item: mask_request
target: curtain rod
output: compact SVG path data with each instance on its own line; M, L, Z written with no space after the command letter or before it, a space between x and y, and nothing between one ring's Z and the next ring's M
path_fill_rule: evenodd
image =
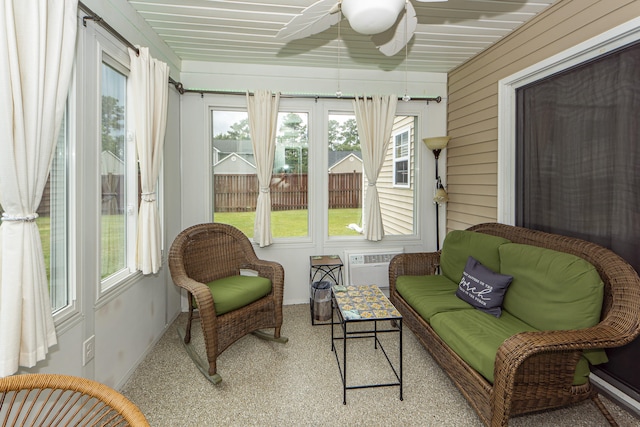
M334 95L300 94L287 94L281 93L280 98L295 98L299 99L306 98L318 100L321 99L341 99L352 100L357 97L350 95L344 95L340 96ZM230 95L238 95L245 96L247 92L237 91L211 90L201 89L183 89L183 93L197 93L202 96L205 94ZM424 101L428 102L433 101L439 103L442 101L442 97L439 96L435 97L410 97L410 99L406 99L405 97L398 97L398 100L415 101ZM365 98L371 98L370 96Z
M87 21L91 20L102 27L124 44L136 52L136 55L139 55L139 49L117 31L112 27L101 17L95 13L83 3L79 0L78 7L88 15L83 16L82 20L85 27L87 26ZM182 83L176 81L169 76L168 80L169 84L172 84L178 91L181 95L185 92Z
M133 50L139 55L139 49L106 22L103 18L96 14L82 2L78 0L78 7L88 15L83 16L82 20L85 27L87 26L87 21L91 20L102 27L124 44ZM194 89L185 89L182 83L174 80L169 75L168 82L173 85L180 94L189 93L199 93L202 97L204 94L239 95L245 96L247 92L233 91L210 90ZM355 99L355 96L320 95L304 94L281 94L281 97L288 98L312 98L316 100L321 99ZM436 97L411 97L409 101L424 101L428 102L433 101L439 103L443 100L438 96ZM399 97L398 100L405 100L405 97Z

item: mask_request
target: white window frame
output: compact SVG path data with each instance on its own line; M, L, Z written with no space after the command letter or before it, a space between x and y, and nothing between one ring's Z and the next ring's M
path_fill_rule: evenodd
M214 171L214 150L212 142L214 137L213 121L213 114L216 112L240 112L249 114L246 105L246 100L238 97L234 97L223 103L215 102L210 103L207 108L208 133L207 156L207 169L209 176L207 184L210 188L205 188L206 194L213 195ZM307 115L307 131L308 141L312 140L312 130L313 111L307 103L296 100L287 100L281 99L278 114L298 113ZM309 195L311 193L313 165L311 161L308 165L308 183L307 228L308 232L306 236L292 237L285 237L273 238L279 243L298 243L303 242L307 243L311 242L311 237L313 222L311 219L312 199ZM208 196L209 211L208 218L215 220L215 215L214 196ZM310 142L308 142L307 149L307 154L310 160L313 152ZM249 239L254 242L253 237Z
M361 236L328 235L328 215L326 204L328 199L327 152L328 116L334 114L355 115L351 100L317 100L316 99L281 99L279 113L308 112L309 158L308 207L309 237L281 238L275 239L274 243L284 248L321 242L317 244L340 245L346 242L365 245L370 244ZM423 224L421 213L431 209L430 197L425 198L423 190L427 184L423 174L433 165L433 157L424 156L417 142L417 135L428 135L427 128L432 121L437 122L437 115L427 115L427 104L403 103L398 105L396 116L412 116L416 118L413 131L409 133L411 148L409 163L410 174L408 187L401 189L413 188L414 205L413 222L413 234L386 235L385 240L415 245L430 237L431 229ZM201 131L193 132L201 138L202 146L182 160L188 162L198 162L208 175L199 193L206 196L193 197L189 194L185 194L187 203L198 203L202 208L200 215L187 211L184 223L194 223L214 217L213 197L212 136L214 131L210 121L212 111L246 111L246 98L236 96L204 94L202 106L205 112L206 127ZM193 114L196 108L188 105L189 114ZM435 126L431 133L440 134Z
M74 65L73 73L68 94L66 112L66 167L67 177L66 198L65 202L66 208L67 231L66 236L66 263L67 273L66 277L67 285L67 296L68 300L65 306L52 311L54 323L58 326L78 313L77 296L77 274L76 251L76 228L72 225L77 223L76 208L77 169L76 162L77 124L76 85L76 69Z
M342 115L352 117L356 120L356 115L352 102L342 101L328 101L323 108L321 141L327 141L327 145L322 146L320 155L324 166L322 176L318 177L322 185L323 196L328 204L329 196L329 182L328 169L329 165L328 152L328 144L329 122L330 116ZM359 240L364 241L363 235L356 236L338 235L329 235L329 209L325 208L322 212L324 219L324 238L328 241L338 241L343 240L350 241ZM362 172L363 191L366 178L363 165ZM364 211L364 199L362 202L361 211Z
M133 110L127 105L125 119L126 169L127 176L126 189L126 255L124 268L101 280L99 290L100 297L113 290L125 285L137 272L135 261L136 242L137 236L138 204L138 166L135 142L128 127L128 123L132 123ZM98 106L96 119L99 124L97 128L96 144L101 145L101 76L100 72L103 62L129 78L130 64L127 47L117 48L111 40L111 36L103 35L99 32L98 37L98 54L96 60L96 67L98 77L96 90ZM129 85L127 82L127 104L131 97ZM100 244L98 255L101 260L102 248ZM101 194L101 188L97 188L97 194ZM100 148L97 152L99 165ZM101 210L98 210L98 215L101 216ZM102 266L98 265L98 273ZM98 179L98 187L101 181Z
M406 126L393 133L392 137L393 149L393 162L392 183L394 188L411 188L411 182L411 127ZM397 173L397 163L407 161L407 183L398 183L396 179ZM396 156L397 152L397 147L398 137L402 138L406 134L407 136L406 140L407 152L406 156Z
M307 115L307 156L308 160L307 169L308 178L307 187L307 235L295 237L280 237L276 239L280 243L290 243L311 242L313 222L311 220L312 199L311 195L314 173L313 160L311 146L314 115L308 104L297 100L281 99L278 115L292 113Z

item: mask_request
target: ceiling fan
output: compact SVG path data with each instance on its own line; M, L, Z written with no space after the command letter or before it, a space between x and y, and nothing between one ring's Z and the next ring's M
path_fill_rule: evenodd
M373 42L381 52L387 56L392 56L399 52L413 36L417 25L416 12L410 0L320 0L303 10L301 14L296 16L278 32L277 37L282 40L292 40L301 39L321 32L338 23L343 14L355 32L370 35ZM418 2L443 2L448 0L414 0Z

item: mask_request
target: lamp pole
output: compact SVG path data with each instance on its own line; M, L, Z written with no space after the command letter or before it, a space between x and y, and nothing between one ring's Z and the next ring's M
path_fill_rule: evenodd
M427 147L429 149L433 152L435 159L435 180L434 201L436 212L436 250L440 251L439 234L439 204L447 201L447 197L446 192L442 186L438 170L438 164L440 153L447 145L450 139L450 136L441 136L439 137L434 137L424 138L423 141Z
M436 225L436 251L440 251L439 238L439 204L434 200L435 209ZM435 149L431 151L433 151L435 159L435 186L436 192L438 188L439 176L438 170L439 156L442 149Z

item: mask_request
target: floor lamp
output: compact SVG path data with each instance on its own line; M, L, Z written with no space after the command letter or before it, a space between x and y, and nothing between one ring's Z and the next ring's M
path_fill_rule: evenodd
M437 137L424 138L423 141L427 147L433 152L435 159L435 180L433 201L435 206L436 211L436 250L440 250L439 235L439 206L448 201L448 195L442 183L438 170L438 160L442 149L446 147L450 139L450 136L441 136Z

